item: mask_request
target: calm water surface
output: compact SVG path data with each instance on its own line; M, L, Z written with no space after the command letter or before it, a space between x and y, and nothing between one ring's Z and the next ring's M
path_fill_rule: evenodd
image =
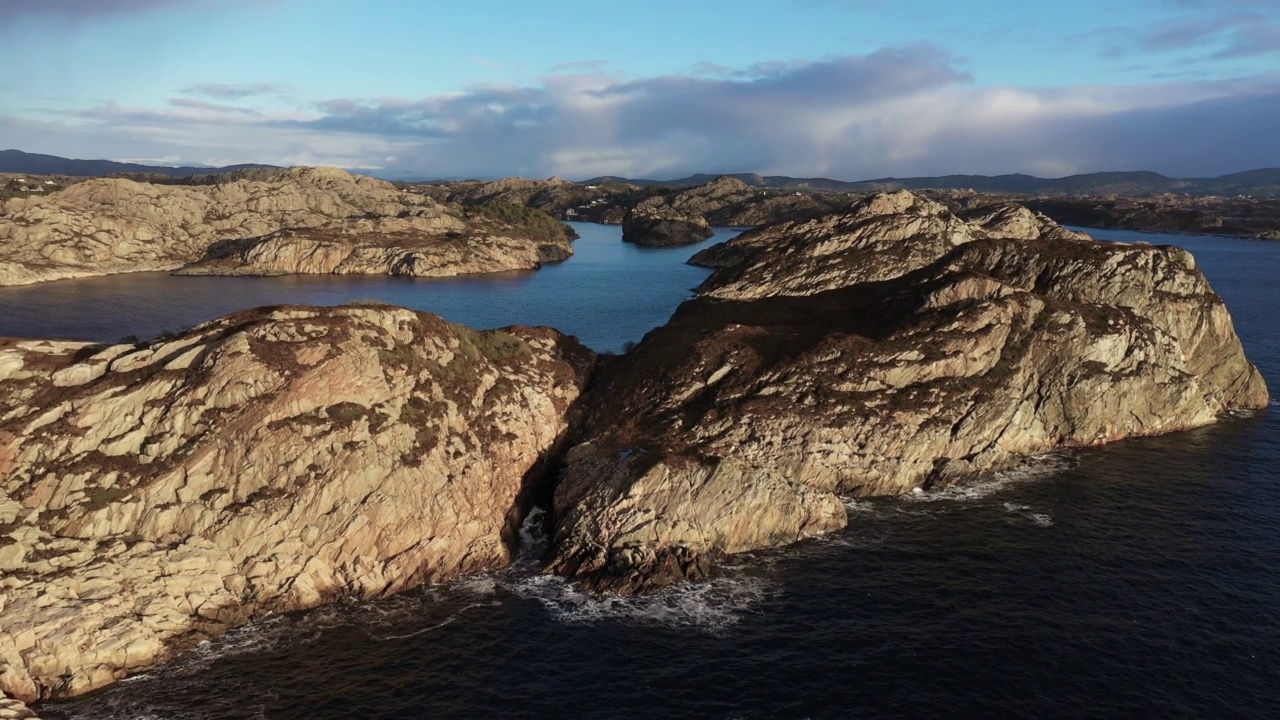
M1280 718L1280 418L1274 409L1196 431L1052 456L968 488L902 499L851 502L851 528L834 536L744 558L716 580L649 598L624 600L587 597L533 570L540 539L531 535L521 561L513 568L375 603L353 603L267 619L189 654L173 664L83 698L40 708L50 717L99 718L542 718L1134 717ZM575 260L505 284L463 280L450 301L407 281L287 280L231 281L261 294L222 298L229 306L173 301L183 314L127 324L129 293L86 281L80 302L57 305L48 318L23 303L58 296L51 285L3 296L5 322L94 338L185 325L196 314L264 301L333 302L365 296L407 304L480 325L543 321L578 333L596 348L616 347L664 318L702 274L681 264L688 250L645 254L616 242L617 229L583 226ZM1273 382L1280 377L1280 285L1280 243L1094 231L1098 237L1176 244L1191 250L1231 309L1251 358ZM155 280L183 298L216 280Z
M715 237L697 246L673 249L651 249L620 242L620 227L570 222L581 237L573 245L575 254L570 260L534 271L439 279L370 276L178 277L163 273L136 273L0 289L0 336L83 339L110 343L130 334L145 339L170 330L180 330L243 308L279 304L335 305L356 300L375 300L439 314L447 319L484 329L514 324L549 325L576 336L597 351L618 350L626 341L638 341L647 331L665 322L673 310L709 272L683 263L699 249L738 235L739 229L717 228Z

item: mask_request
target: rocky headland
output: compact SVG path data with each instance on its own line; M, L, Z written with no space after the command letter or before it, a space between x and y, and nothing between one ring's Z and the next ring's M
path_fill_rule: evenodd
M474 213L395 188L392 184L330 168L296 168L272 173L270 179L242 179L205 185L163 185L120 179L96 179L78 183L56 193L8 200L0 208L0 285L15 285L67 278L140 271L173 270L193 264L189 271L208 274L379 273L410 275L447 275L529 269L571 255L569 230L548 234L548 218L513 218Z
M716 269L698 289L702 295L743 300L767 296L804 294L893 277L934 261L953 248L979 238L1069 239L1086 238L1020 206L1011 204L982 208L958 217L941 204L905 191L872 196L855 204L848 212L832 213L813 220L782 223L749 232L695 254L689 263Z
M720 267L701 292L625 357L603 369L593 387L585 433L570 451L553 501L557 528L549 568L595 589L635 592L705 575L720 555L787 543L842 527L847 520L841 496L889 495L958 483L1042 452L1208 425L1229 409L1266 407L1267 386L1243 352L1226 309L1186 252L1176 248L1101 243L1062 229L1022 207L993 208L962 218L907 192L872 197L851 212L808 223L761 229L704 253L700 261Z
M244 311L145 346L5 340L0 349L0 690L27 701L88 691L164 659L174 652L265 613L304 608L343 598L379 598L416 585L507 565L536 481L566 432L595 356L554 330L516 327L480 333L429 315L383 306L324 308L281 307Z
M716 269L694 298L626 355L601 359L555 330L519 328L480 332L388 305L247 310L150 343L106 345L0 339L0 690L27 701L91 690L255 617L349 597L374 598L510 562L518 524L536 497L550 500L552 539L545 568L595 590L634 594L709 575L720 557L839 530L849 522L843 499L949 486L1017 463L1031 454L1201 426L1232 409L1266 407L1267 386L1245 356L1226 309L1187 253L1175 248L1095 242L1021 206L1006 204L956 212L906 191L869 197L842 212L760 228L698 254L693 261ZM347 218L315 228L282 228L224 245L205 262L253 263L261 272L341 271L352 255L315 249L351 236L442 231L400 226L436 221L410 213ZM510 222L526 207L503 200L457 211L465 222ZM726 182L703 210L741 190Z

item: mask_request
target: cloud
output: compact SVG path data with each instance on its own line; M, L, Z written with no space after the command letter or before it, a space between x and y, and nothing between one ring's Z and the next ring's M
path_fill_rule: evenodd
M1230 80L1160 82L1137 86L993 87L976 85L957 60L934 46L920 45L815 61L786 61L683 75L631 78L593 70L554 72L532 85L491 85L421 98L335 98L285 109L253 110L193 97L176 98L161 108L134 108L108 103L40 122L0 118L8 142L33 151L85 156L180 157L187 163L314 163L380 169L389 177L593 176L607 174L671 178L694 172L754 172L849 179L958 173L1058 175L1112 169L1150 169L1174 175L1212 175L1280 163L1280 72Z
M1280 25L1272 15L1239 12L1205 16L1192 16L1161 22L1140 34L1140 46L1144 51L1169 51L1207 47L1214 49L1210 57L1216 59L1251 57L1269 54L1280 55Z
M256 82L257 83L238 84L204 83L194 84L181 89L182 94L201 96L219 100L238 100L255 96L284 94L290 91L289 87L278 83Z
M135 12L174 7L192 6L200 4L199 0L0 0L0 24L25 16L47 16L84 17Z
M171 107L206 111L218 113L227 113L253 115L260 115L261 113L255 110L243 107L186 98L174 98L167 101Z

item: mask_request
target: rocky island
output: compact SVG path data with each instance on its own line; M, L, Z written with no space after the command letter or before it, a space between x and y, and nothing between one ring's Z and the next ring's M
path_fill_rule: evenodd
M396 189L392 184L330 168L296 168L255 174L269 179L240 179L196 185L164 185L121 179L92 179L47 195L10 199L0 207L0 285L18 285L50 280L128 272L180 269L197 274L363 273L438 276L530 269L570 256L572 233L540 212L498 213L441 204L421 195Z
M350 597L371 598L509 563L520 523L537 497L549 501L552 541L545 568L599 592L636 593L708 576L723 556L839 530L849 522L842 498L897 494L960 483L1042 452L1212 424L1224 411L1266 407L1267 387L1244 353L1225 307L1185 250L1094 241L1021 206L1007 204L957 212L906 191L871 196L840 212L763 227L700 253L692 260L715 271L669 321L623 356L600 358L556 330L515 327L479 333L427 314L381 305L249 309L151 343L104 344L0 339L0 690L27 701L85 692L135 672L254 617ZM245 209L251 236L201 250L204 266L231 272L246 263L264 272L343 272L344 263L377 263L330 248L351 238L438 233L457 222L480 228L486 212L420 197L401 210L356 217L334 210L321 225L276 227ZM114 217L98 220L112 238L144 225Z
M1263 408L1268 402L1267 386L1240 346L1226 309L1185 250L1095 242L1019 207L1006 207L963 219L906 191L869 198L850 213L748 233L701 255L699 261L720 267L701 292L621 360L604 368L593 387L585 433L570 450L554 499L555 545L549 568L599 590L635 592L705 575L718 556L786 543L841 528L848 522L840 496L876 496L950 485L1055 448L1091 445L1205 425L1232 408Z

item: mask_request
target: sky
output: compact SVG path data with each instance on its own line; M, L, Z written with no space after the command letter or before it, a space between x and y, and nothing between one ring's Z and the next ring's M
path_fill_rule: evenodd
M337 165L393 179L618 176L668 179L695 173L750 172L850 180L928 175L1025 173L1046 177L1110 170L1151 170L1178 177L1211 176L1280 164L1280 0L948 0L595 0L429 2L414 0L0 0L0 147L72 157L177 165Z

